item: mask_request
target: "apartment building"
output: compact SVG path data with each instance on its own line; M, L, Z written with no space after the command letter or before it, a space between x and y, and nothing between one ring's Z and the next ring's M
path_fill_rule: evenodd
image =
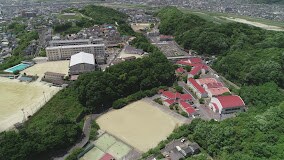
M90 39L86 39L70 40L53 40L49 42L49 46L53 47L60 46L78 45L96 44L102 44L104 43L102 38L95 39L91 38Z
M105 45L103 44L87 44L85 45L73 45L63 46L47 47L46 50L46 54L48 58L49 61L62 60L70 59L72 55L73 55L80 52L84 52L94 54L95 58L96 58L100 59L105 57Z

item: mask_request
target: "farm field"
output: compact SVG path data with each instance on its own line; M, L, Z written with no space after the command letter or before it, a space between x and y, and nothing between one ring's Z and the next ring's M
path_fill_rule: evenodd
M20 72L22 73L26 73L28 75L38 75L40 80L42 78L45 72L50 71L48 72L53 72L65 74L67 75L68 74L69 66L69 60L64 60L66 61L50 61L36 64L33 66L22 71Z
M167 137L175 128L179 126L182 122L156 108L150 104L142 100L140 100L129 105L119 110L115 110L107 113L97 119L97 122L102 130L104 130L110 133L138 150L142 152L145 152L154 147L161 141L167 138Z
M31 115L37 111L44 103L60 90L60 88L54 87L49 87L48 85L38 82L26 83L18 81L0 77L0 115L0 132L10 128L17 122L22 122L24 118L23 113L21 109L24 109L25 116Z

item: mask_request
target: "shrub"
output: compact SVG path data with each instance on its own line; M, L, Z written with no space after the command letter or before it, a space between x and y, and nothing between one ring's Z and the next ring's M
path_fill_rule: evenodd
M158 98L154 99L155 102L161 105L163 105L163 103L161 99L162 98Z
M181 111L181 115L185 117L189 117L187 113L183 111L182 113Z
M114 109L119 109L127 105L127 99L123 98L121 99L119 99L115 101L114 102L112 106Z

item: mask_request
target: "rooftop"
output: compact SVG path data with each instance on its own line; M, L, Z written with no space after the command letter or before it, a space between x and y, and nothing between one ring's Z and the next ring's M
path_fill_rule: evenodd
M198 84L195 80L196 79L190 78L187 80L201 93L206 93L205 89Z
M242 101L241 97L234 95L231 95L227 96L221 96L215 97L218 99L221 104L223 108L229 108L236 107L245 106L245 104L243 100Z
M91 47L103 47L106 45L102 44L87 44L83 45L74 45L62 46L48 47L46 48L47 50L52 49L59 49L72 48L76 48Z
M58 76L65 76L65 74L53 72L46 72L43 74L47 75Z
M71 56L70 65L70 67L75 65L84 63L88 64L95 65L95 59L93 54L82 52L80 52Z
M208 91L209 92L214 96L216 96L221 95L225 93L230 92L230 90L226 87L222 87L220 88L209 88Z
M218 81L214 78L204 78L200 79L196 79L197 83L201 84L200 85L204 84L213 83L217 83Z

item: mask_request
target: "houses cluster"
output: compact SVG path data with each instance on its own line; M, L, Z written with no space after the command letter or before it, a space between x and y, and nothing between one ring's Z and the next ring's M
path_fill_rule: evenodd
M82 30L75 34L71 34L64 36L62 36L58 34L53 36L52 39L55 40L69 40L88 39L102 39L104 44L107 46L105 47L116 47L121 45L127 38L128 37L122 37L117 29L118 28L114 25L110 24L105 24L101 25L95 25L91 27L82 29Z
M177 160L186 158L200 153L201 152L201 148L200 147L197 143L193 142L191 142L185 138L182 137L182 138L174 140L164 146L166 147L159 152L166 158L164 159L173 160ZM157 160L160 158L156 158L155 155L151 155L153 156L147 158L147 160Z
M122 8L120 9L119 10L119 11L124 13L128 15L129 17L128 16L128 21L131 23L155 23L157 22L157 18L156 18L152 15L151 14L147 14L145 10L144 9L130 8Z

